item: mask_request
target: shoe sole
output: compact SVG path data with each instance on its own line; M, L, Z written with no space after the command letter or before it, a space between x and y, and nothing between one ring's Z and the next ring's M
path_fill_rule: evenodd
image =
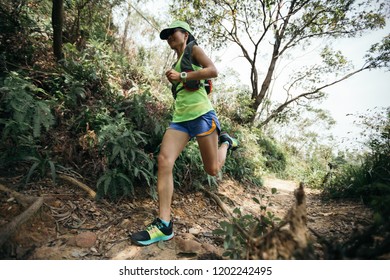
M165 236L164 236L150 240L142 241L132 240L135 244L143 246L147 246L160 241L167 241L171 240L174 236L173 232L171 235Z
M235 151L236 150L240 147L238 142L237 145L238 146L233 147L233 145L230 149L231 151Z

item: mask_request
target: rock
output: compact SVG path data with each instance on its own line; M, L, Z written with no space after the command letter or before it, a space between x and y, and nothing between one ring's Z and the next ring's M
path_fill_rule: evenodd
M121 243L123 244L118 244L112 248L111 248L109 252L106 253L106 257L110 259L117 260L128 260L136 258L136 256L140 253L143 248L142 248L138 246L131 246L125 243Z
M183 253L188 254L197 253L202 249L202 245L198 242L194 240L190 239L183 239L179 237L177 237L176 240L176 248L178 253Z
M206 243L205 243L203 244L202 245L203 249L208 253L218 254L218 249L214 246L210 244Z
M76 246L83 248L88 248L92 247L95 243L97 239L97 237L95 233L91 232L83 232L76 236L75 240Z
M195 239L195 236L193 234L189 233L185 233L181 235L181 238L187 240L191 240Z
M120 227L120 228L125 229L129 229L131 225L131 221L129 219L125 219L121 222Z
M191 228L190 227L189 232L190 234L197 235L200 233L200 229L198 228L193 228L195 227Z
M71 254L71 257L76 259L80 259L85 256L88 255L88 252L82 251L84 250L77 249L75 250L73 250Z

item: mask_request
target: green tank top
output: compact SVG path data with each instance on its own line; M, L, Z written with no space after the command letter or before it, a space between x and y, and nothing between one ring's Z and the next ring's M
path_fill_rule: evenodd
M214 109L209 99L205 89L202 85L198 90L192 91L186 90L185 88L179 91L177 94L173 116L173 122L182 122L191 120L195 119ZM181 73L180 61L181 63L182 55L174 68L177 72ZM202 69L202 67L192 64L195 71ZM177 85L177 89L183 87L183 83L181 82Z

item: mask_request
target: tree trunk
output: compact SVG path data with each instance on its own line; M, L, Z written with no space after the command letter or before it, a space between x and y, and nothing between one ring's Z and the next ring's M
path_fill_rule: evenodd
M53 38L53 49L54 55L57 61L61 60L63 58L62 45L62 38L63 16L63 0L53 0L52 12L52 16Z
M252 119L252 125L255 121L257 116L257 112L260 106L264 101L266 94L269 89L272 79L272 77L275 71L276 64L280 56L281 52L280 48L281 48L283 38L284 40L285 33L291 17L294 12L297 2L296 0L292 0L290 4L289 10L287 16L283 20L282 26L278 27L275 23L275 40L273 48L273 52L268 70L265 79L262 84L260 91L255 98L252 95L252 100L254 99L253 108L255 112ZM280 14L283 5L279 4L276 20L280 20Z
M279 57L280 39L277 35L276 37L275 43L274 45L273 52L270 64L268 68L267 74L265 79L262 84L260 92L253 98L253 96L252 95L252 99L254 99L253 108L256 112L261 104L262 104L265 97L266 93L269 89L275 69L276 65L276 63ZM254 114L252 122L253 122L256 116L256 114ZM250 79L252 80L255 78L253 77Z
M131 14L132 8L131 3L129 3L128 8L128 10L125 23L123 35L122 41L122 45L121 48L122 52L126 52L127 50L127 41L128 31L130 24Z

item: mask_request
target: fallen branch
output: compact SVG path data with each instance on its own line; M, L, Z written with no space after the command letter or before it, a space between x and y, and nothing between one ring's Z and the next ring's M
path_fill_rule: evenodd
M61 180L67 181L67 182L79 187L88 193L89 196L93 199L97 198L96 197L96 192L91 189L90 187L74 178L64 174L58 174L58 178L63 179Z
M232 214L231 211L222 201L217 195L204 189L202 190L217 203L217 204L226 215L230 220L232 218Z
M19 226L25 222L37 212L43 204L44 200L42 197L38 197L40 198L36 198L35 202L29 207L21 214L17 216L10 222L3 227L0 231L0 248L17 229Z

